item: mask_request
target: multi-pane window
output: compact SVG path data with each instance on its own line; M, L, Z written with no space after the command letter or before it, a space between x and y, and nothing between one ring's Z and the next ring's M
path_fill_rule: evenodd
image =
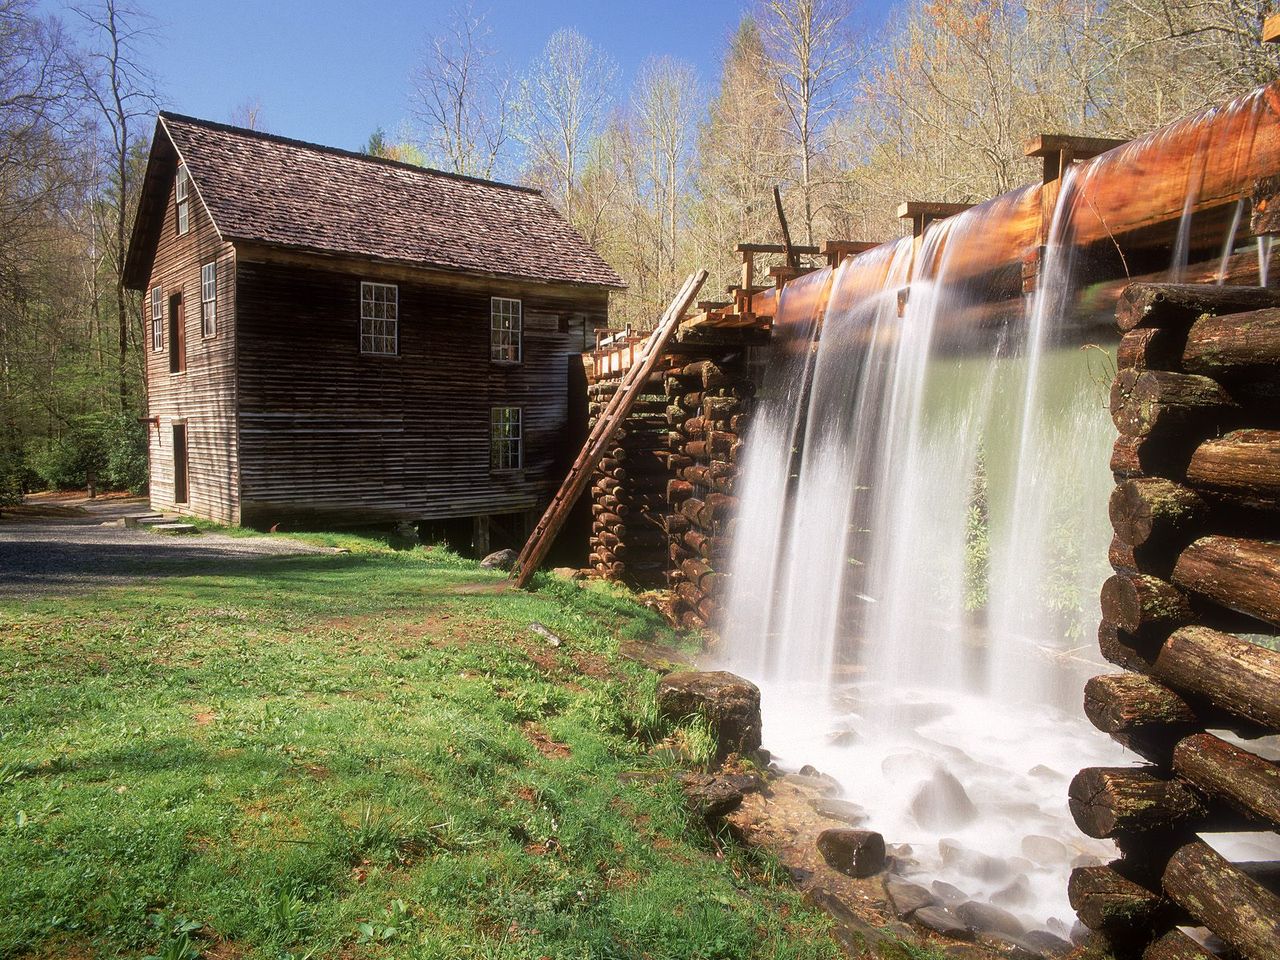
M518 407L494 407L491 411L491 467L495 470L505 470L520 469L522 465L522 409Z
M177 232L180 236L188 231L189 223L189 176L184 163L178 166L175 194L177 215Z
M398 289L396 285L367 282L361 282L361 329L360 348L362 354L395 355L398 351Z
M164 350L164 315L163 292L161 286L156 286L151 289L150 298L151 328L152 350L158 352Z
M491 359L497 361L520 362L521 358L522 305L520 300L494 297L491 301Z
M201 272L201 317L202 335L207 338L215 336L217 319L217 270L216 261L202 265Z

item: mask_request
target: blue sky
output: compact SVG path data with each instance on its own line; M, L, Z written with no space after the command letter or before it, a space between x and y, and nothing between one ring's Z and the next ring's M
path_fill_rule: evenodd
M137 6L154 16L157 39L145 52L156 74L166 108L214 120L228 121L236 105L253 98L261 102L266 126L278 134L354 149L379 125L392 132L407 113L408 78L429 34L445 20L454 3L431 0L215 0L135 0ZM494 33L491 42L515 71L525 68L557 27L573 26L611 53L621 67L623 89L646 56L668 54L693 62L706 85L714 82L724 46L749 0L645 0L626 4L605 0L476 0L476 10L487 11ZM863 0L858 13L868 28L877 28L894 0ZM67 6L59 0L43 0L43 9L61 13Z

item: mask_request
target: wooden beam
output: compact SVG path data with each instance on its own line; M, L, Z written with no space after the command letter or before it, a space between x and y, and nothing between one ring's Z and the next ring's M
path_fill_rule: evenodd
M786 253L786 248L780 244L758 243L738 243L734 250L740 254L782 254ZM817 246L793 245L791 250L802 255L817 255L820 251Z
M855 256L874 248L880 244L874 242L838 240L827 240L822 243L820 249L821 254L826 257L829 266L835 267L847 256Z
M975 205L971 203L958 203L923 201L905 201L898 206L897 216L902 219L913 219L919 217L924 217L930 220L946 218L962 212Z
M931 222L958 214L970 208L974 204L913 201L908 201L901 204L898 209L898 217L912 220L912 235L914 239L913 256L919 256L925 231ZM903 315L905 301L899 300L899 316Z
M1262 40L1266 43L1271 43L1280 42L1280 13L1276 13L1267 17L1264 22L1262 33Z
M1128 142L1122 139L1041 133L1034 136L1027 141L1024 148L1024 155L1028 157L1046 157L1068 151L1076 161L1088 159Z

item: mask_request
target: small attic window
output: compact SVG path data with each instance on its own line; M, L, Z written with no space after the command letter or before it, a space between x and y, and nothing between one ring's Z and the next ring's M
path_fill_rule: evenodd
M184 163L178 166L175 195L177 218L177 234L182 235L188 232L189 226L189 176Z

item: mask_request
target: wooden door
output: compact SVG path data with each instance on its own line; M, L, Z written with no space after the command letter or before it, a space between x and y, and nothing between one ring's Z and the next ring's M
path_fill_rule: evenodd
M188 456L186 424L173 424L173 460L174 482L174 504L184 504L188 502Z
M186 337L184 304L181 294L176 294L170 298L169 305L170 334L169 338L170 352L170 373L178 373L186 370Z

